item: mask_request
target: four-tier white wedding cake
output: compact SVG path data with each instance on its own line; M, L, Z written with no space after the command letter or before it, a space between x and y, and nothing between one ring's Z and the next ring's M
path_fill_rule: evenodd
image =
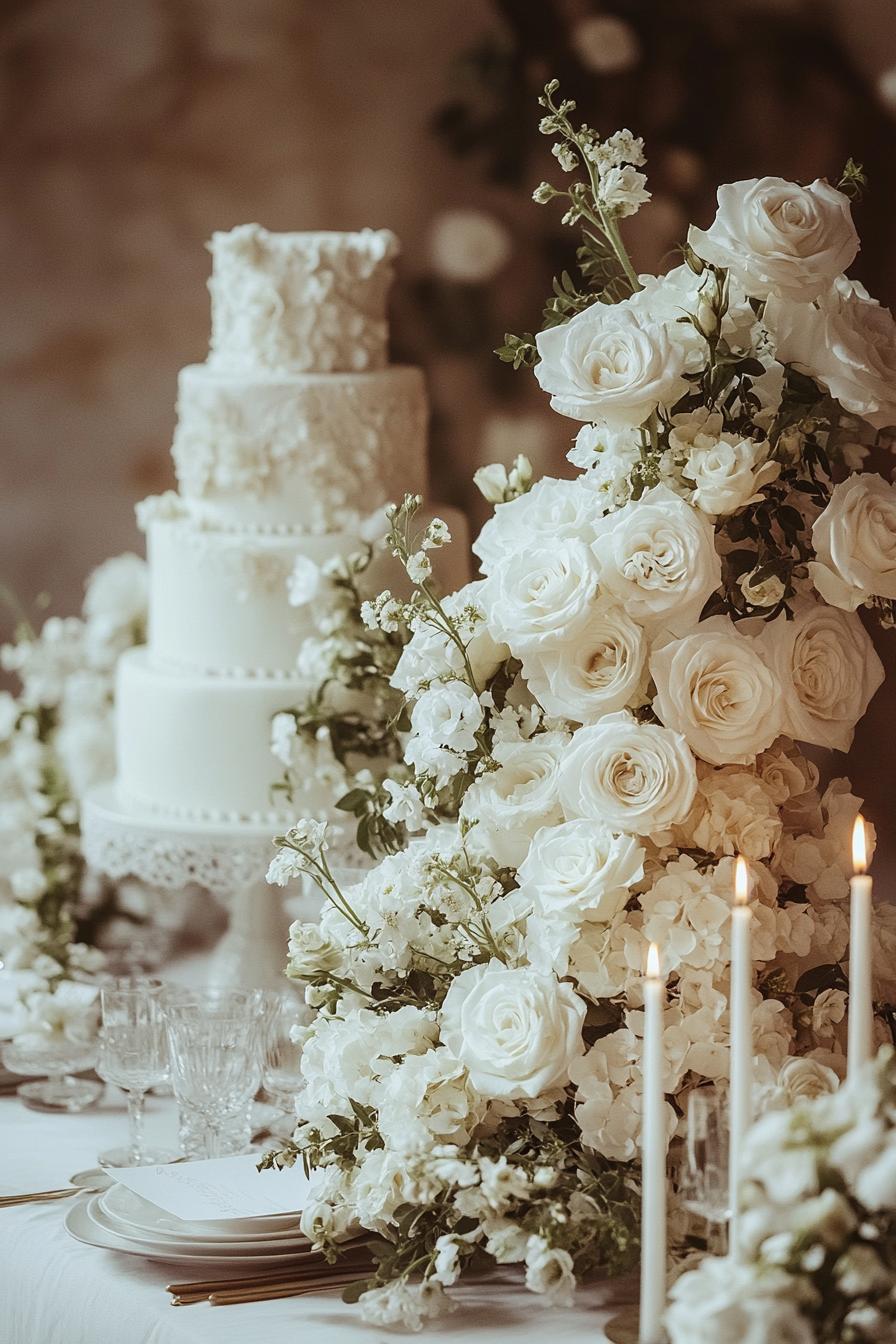
M121 659L117 690L118 796L125 805L185 821L279 822L285 818L271 801L271 787L282 770L269 749L271 716L301 701L306 689L296 671L297 652L313 625L307 608L290 606L286 581L299 556L322 562L353 550L387 500L426 487L427 398L420 369L388 365L386 306L398 241L389 231L272 234L254 224L213 235L211 350L206 363L181 370L173 454L180 491L144 501L137 513L146 532L150 573L149 639ZM295 800L287 816L326 805L311 780L305 798ZM465 582L466 550L461 545L459 573L443 577ZM464 521L455 513L451 531L465 538Z

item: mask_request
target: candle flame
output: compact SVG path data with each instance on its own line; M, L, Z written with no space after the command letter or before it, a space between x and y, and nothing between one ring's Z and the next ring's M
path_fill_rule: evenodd
M648 978L656 979L660 977L660 963L659 950L656 943L650 943L647 955L646 972Z
M862 815L858 814L855 820L852 836L852 850L853 864L856 875L865 873L867 866L867 849L865 824Z
M743 856L738 855L735 866L735 904L744 906L748 901L750 884L747 864Z

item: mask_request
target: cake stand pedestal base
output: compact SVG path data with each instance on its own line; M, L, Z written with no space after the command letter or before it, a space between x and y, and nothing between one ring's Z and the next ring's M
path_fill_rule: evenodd
M212 956L211 982L250 989L283 987L286 960L288 919L281 889L267 885L264 874L274 853L271 827L234 823L176 822L126 807L119 799L114 785L105 785L86 796L82 811L82 848L89 866L117 881L130 875L165 891L180 892L196 884L222 902L229 912L229 927ZM291 897L301 897L298 887Z

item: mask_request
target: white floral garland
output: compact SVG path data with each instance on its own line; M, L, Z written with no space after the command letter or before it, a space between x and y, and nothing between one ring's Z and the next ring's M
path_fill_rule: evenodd
M326 828L304 821L282 838L269 880L310 873L329 898L319 924L293 926L289 967L319 1015L306 1036L295 1145L281 1156L319 1170L317 1197L302 1215L306 1234L332 1252L357 1223L385 1235L390 1245L362 1300L371 1319L419 1325L471 1261L525 1262L528 1287L562 1302L585 1272L630 1263L635 1250L641 1092L642 974L646 942L659 944L671 985L664 1036L668 1137L678 1132L688 1091L727 1078L729 929L735 851L749 858L754 912L754 1045L761 1088L785 1096L842 1072L850 828L860 804L843 778L821 787L818 770L797 744L845 749L884 672L854 607L864 603L891 625L896 586L896 488L858 469L879 431L896 420L896 323L841 272L859 250L847 195L862 175L850 164L840 189L765 179L720 188L718 216L708 231L692 230L685 263L662 277L637 277L621 242L617 221L647 200L640 140L575 127L552 82L541 102L561 169L587 175L564 190L541 185L536 200L566 199L566 221L583 225L582 269L601 297L562 277L537 339L507 337L502 357L531 364L558 412L584 422L571 455L578 477L534 484L525 462L478 477L496 510L474 546L485 577L443 602L431 588L428 552L441 536L413 537L414 497L392 511L391 546L417 587L409 603L386 593L362 609L369 627L412 632L391 679L411 710L404 755L414 780L392 791L393 816L423 833L351 887L339 881L328 862ZM882 916L880 998L892 998L893 923ZM846 370L829 358L833 347L850 352Z
M147 587L146 562L131 553L105 561L89 578L81 618L47 618L38 634L23 620L15 640L0 651L3 669L16 675L22 685L18 695L0 691L0 960L15 982L22 1009L17 1027L20 1034L73 1035L93 1030L95 992L88 983L106 963L102 950L78 938L78 930L96 922L100 895L86 875L80 851L80 800L90 787L114 775L114 670L121 652L145 638Z

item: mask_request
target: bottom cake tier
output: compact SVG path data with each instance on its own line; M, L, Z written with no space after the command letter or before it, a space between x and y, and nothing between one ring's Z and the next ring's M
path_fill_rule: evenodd
M277 711L297 705L306 689L298 678L188 676L154 667L145 646L128 651L119 662L116 701L116 726L119 792L125 802L178 819L266 822L275 825L318 812L331 802L330 791L323 784L290 803L278 800L271 787L282 777L282 768L270 751L270 720Z

